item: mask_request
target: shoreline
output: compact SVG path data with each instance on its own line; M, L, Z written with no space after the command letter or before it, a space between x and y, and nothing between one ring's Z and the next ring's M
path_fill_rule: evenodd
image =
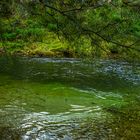
M35 58L52 58L52 59L54 58L63 59L67 58L72 59L72 58L77 59L81 59L89 61L92 61L98 59L110 60L123 61L131 63L140 63L140 59L136 59L126 58L118 56L117 57L115 56L103 57L99 57L93 56L95 57L89 56L80 57L80 55L76 55L78 56L74 55L75 56L70 55L65 55L61 52L53 53L48 54L46 53L40 54L36 53L30 54L18 52L11 53L7 52L6 53L4 52L0 52L0 57L4 56L5 58L5 56L12 57L20 57ZM61 56L60 54L61 53Z

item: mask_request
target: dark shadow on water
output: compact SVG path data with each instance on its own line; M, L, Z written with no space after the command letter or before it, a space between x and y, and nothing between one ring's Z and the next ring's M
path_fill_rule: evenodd
M0 126L0 140L21 140L21 136L23 134L18 130L17 130L14 128L4 126Z

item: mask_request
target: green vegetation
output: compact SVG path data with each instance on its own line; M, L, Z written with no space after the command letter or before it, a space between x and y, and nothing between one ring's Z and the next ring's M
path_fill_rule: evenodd
M127 0L119 1L111 0L70 0L62 1L56 0L52 1L42 0L28 0L24 1L18 0L9 1L1 0L0 5L0 53L9 52L7 53L15 54L32 56L36 55L38 56L61 57L83 57L87 56L96 57L121 57L126 58L139 59L139 54L140 50L139 47L140 43L139 39L140 35L140 16L139 12L140 4L138 0L133 1Z
M118 140L140 139L139 131L140 127L140 63L136 60L140 61L140 0L0 0L0 140L36 139L45 140L55 139L72 140L78 139L83 140L87 139ZM40 58L42 57L59 57L57 58ZM88 61L76 58L87 58ZM100 59L91 59L93 58L102 58Z
M53 56L54 54L52 50L56 51L55 50L63 48L66 48L66 43L61 43L61 42L54 33L50 32L46 29L44 27L40 27L39 23L37 23L37 21L26 19L28 20L16 19L12 19L11 17L11 20L3 19L2 23L3 22L5 29L4 33L2 35L2 41L0 45L0 47L6 49L6 52L11 53L18 53L22 55L39 55L37 56L49 55ZM9 25L13 23L17 21L16 20L20 22L14 29Z

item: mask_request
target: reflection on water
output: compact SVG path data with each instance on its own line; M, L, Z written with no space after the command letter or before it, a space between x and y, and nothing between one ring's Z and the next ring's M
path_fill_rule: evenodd
M84 107L84 109L82 105L83 111L81 108L81 106L77 105L72 105L72 110L71 108L70 112L61 113L54 115L48 115L48 112L41 112L37 113L27 114L23 120L21 127L22 129L26 129L27 132L26 133L23 137L23 139L26 139L32 137L39 137L39 139L59 139L60 136L58 135L63 135L60 137L64 138L66 136L70 138L68 139L72 139L73 135L72 137L71 131L74 129L78 129L79 128L79 124L85 118L89 116L90 115L95 118L96 116L96 119L103 119L103 115L100 110L99 112L96 111L101 109L98 107L91 108L90 106L90 111L86 109L89 109L89 108ZM75 108L73 110L73 106L78 106ZM92 111L97 112L91 114L89 113L94 112ZM83 118L82 119L82 120L79 119ZM82 113L80 112L82 111ZM94 114L94 116L92 115ZM27 131L28 130L30 131Z
M104 140L113 139L118 140L122 139L127 140L132 139L136 140L140 139L139 131L140 129L140 84L140 64L132 64L125 62L120 62L112 60L97 60L91 63L83 62L81 60L69 59L32 58L0 57L0 61L0 137L1 140L33 140L71 140L75 139L86 140L99 140L106 139Z

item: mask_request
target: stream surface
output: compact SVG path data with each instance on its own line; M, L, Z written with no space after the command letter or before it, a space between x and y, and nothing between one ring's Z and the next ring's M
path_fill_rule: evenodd
M122 61L112 60L102 60L98 59L91 62L83 61L79 59L71 59L65 58L61 59L45 58L36 58L16 57L4 56L0 58L0 140L140 140L140 63L130 63Z

